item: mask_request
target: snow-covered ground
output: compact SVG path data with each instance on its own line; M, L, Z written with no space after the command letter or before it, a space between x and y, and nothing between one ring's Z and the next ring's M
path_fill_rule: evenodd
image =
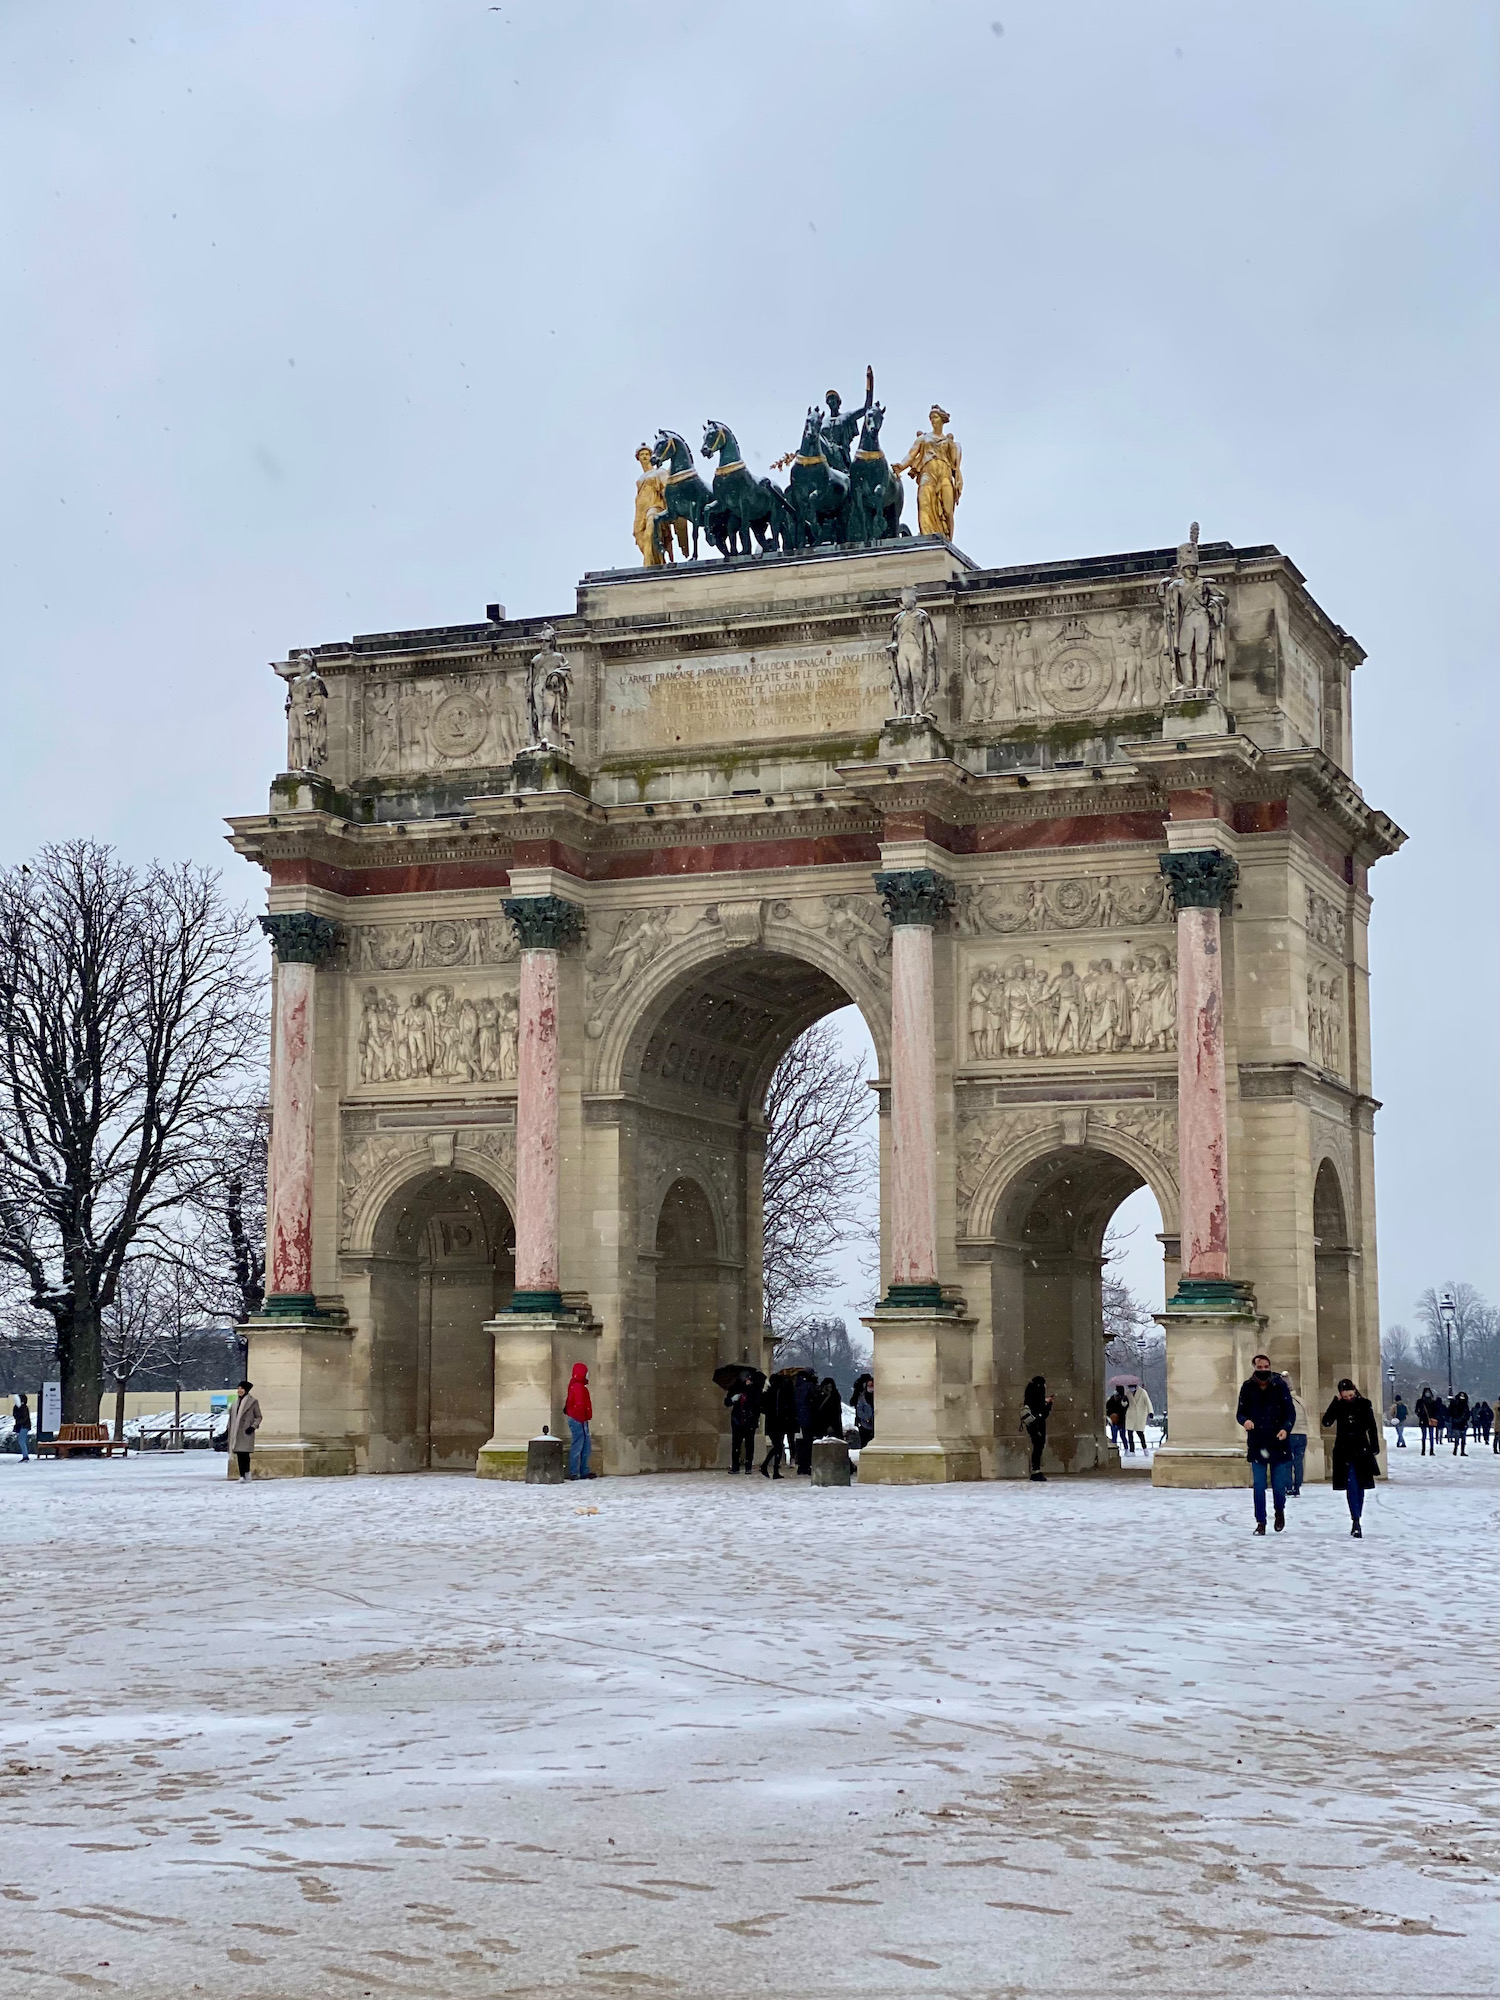
M1500 1459L1421 1461L1412 1448L1369 1506L1364 1542L1350 1540L1342 1497L1309 1488L1281 1537L1252 1540L1249 1494L1164 1493L1137 1476L913 1491L680 1475L537 1489L450 1477L229 1485L218 1455L37 1466L0 1458L7 1597L0 1637L0 1959L6 1992L37 1996L428 1996L678 1994L689 2000L839 1995L1473 1995L1494 1993L1495 1521Z

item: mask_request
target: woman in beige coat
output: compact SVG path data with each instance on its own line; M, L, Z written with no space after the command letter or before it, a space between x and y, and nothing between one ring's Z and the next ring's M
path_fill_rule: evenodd
M1143 1384L1138 1384L1131 1394L1125 1415L1125 1426L1127 1441L1132 1435L1139 1438L1141 1450L1145 1452L1148 1448L1145 1426L1148 1420L1154 1416L1154 1410L1148 1393Z
M240 1383L237 1399L230 1413L227 1436L227 1450L237 1466L237 1477L242 1481L249 1480L255 1433L262 1421L261 1407L252 1392L253 1385L247 1380Z

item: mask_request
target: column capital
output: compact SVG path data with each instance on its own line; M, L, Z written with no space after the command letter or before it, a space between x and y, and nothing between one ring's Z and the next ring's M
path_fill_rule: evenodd
M931 869L899 871L880 871L873 876L875 886L885 905L887 915L893 927L908 926L934 927L947 912L954 900L954 887L950 879Z
M1175 910L1202 908L1221 910L1229 903L1239 878L1238 863L1217 847L1170 852L1159 856L1159 868L1169 885Z
M585 929L585 913L580 905L556 896L548 896L507 899L502 904L503 913L510 920L522 950L560 950L578 939Z
M341 939L340 927L330 920L308 912L288 912L259 916L258 923L270 940L276 960L282 963L326 964L332 957Z

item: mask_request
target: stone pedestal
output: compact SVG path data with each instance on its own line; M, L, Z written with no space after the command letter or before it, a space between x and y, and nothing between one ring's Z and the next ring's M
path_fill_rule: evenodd
M848 1446L843 1440L830 1438L814 1440L811 1455L811 1484L816 1487L840 1486L847 1487L851 1484L852 1469Z
M884 1303L863 1322L873 1333L873 1368L876 1384L876 1436L860 1453L859 1483L916 1484L976 1480L981 1476L979 1445L972 1433L974 1320L955 1310L904 1309Z
M1244 1435L1234 1418L1240 1385L1250 1373L1252 1357L1262 1344L1265 1320L1257 1313L1251 1288L1231 1281L1183 1281L1157 1321L1166 1329L1169 1442L1156 1449L1152 1470L1154 1485L1202 1488L1242 1486L1251 1480Z
M317 1318L302 1320L281 1316L260 1316L248 1322L249 1351L247 1369L265 1418L252 1457L253 1477L334 1476L356 1472L356 1447L363 1428L362 1412L356 1410L352 1366L353 1333L340 1311L325 1306Z
M528 1441L524 1479L527 1484L564 1484L567 1477L567 1450L562 1439L548 1433Z
M1226 737L1235 734L1234 718L1216 695L1180 693L1168 697L1164 705L1162 736L1168 742L1203 737Z
M931 762L952 759L952 746L929 717L903 717L887 719L879 740L878 757L881 764Z

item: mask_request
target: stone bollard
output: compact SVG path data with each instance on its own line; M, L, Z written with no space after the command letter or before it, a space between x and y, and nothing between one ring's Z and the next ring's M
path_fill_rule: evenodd
M840 1438L824 1438L813 1441L811 1456L811 1485L828 1487L837 1486L848 1487L851 1483L851 1463L847 1444Z
M528 1440L525 1484L543 1484L566 1483L566 1450L562 1440L550 1434L550 1428L544 1426L542 1434Z

